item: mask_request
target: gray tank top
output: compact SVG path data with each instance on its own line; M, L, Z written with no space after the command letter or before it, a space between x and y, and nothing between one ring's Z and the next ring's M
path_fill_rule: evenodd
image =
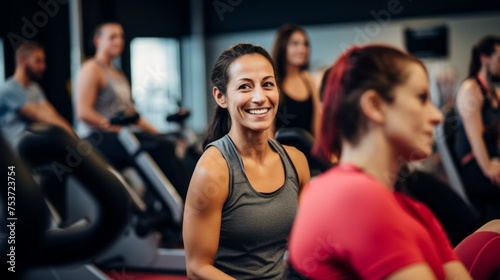
M219 245L215 260L214 266L224 272L237 279L282 279L284 271L284 256L287 246L289 234L297 211L299 186L297 173L293 164L283 147L276 140L269 139L269 146L279 154L285 170L285 182L279 189L271 193L259 193L251 185L245 173L242 161L231 138L227 135L211 143L207 147L214 146L220 150L228 165L229 173L229 193L222 210L222 216Z
M99 65L104 72L106 81L105 85L98 91L94 105L94 109L103 116L108 119L116 115L120 112L133 110L134 106L131 97L131 93L130 86L126 78L122 74L118 77L112 74L108 68L96 61L96 64ZM77 131L80 137L87 137L91 131L91 127L79 120Z

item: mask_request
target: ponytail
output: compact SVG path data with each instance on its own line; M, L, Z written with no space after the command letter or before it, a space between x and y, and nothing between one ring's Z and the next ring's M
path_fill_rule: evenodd
M500 44L500 37L496 36L487 36L482 38L479 42L475 44L473 48L472 53L469 69L468 78L471 78L476 76L480 70L482 66L480 59L482 55L489 57L495 52L495 47Z
M341 94L343 90L342 82L342 78L349 62L349 53L344 53L337 61L332 68L331 67L326 75L324 88L325 94L324 98L322 119L320 129L320 136L313 150L313 154L322 159L331 159L332 154L339 156L341 151L340 138L341 139L339 125L337 119Z
M475 77L480 70L481 68L480 54L478 48L473 46L469 68L468 78L471 78Z
M217 106L214 112L213 116L212 121L207 131L206 136L203 143L203 147L206 148L206 146L212 142L217 140L221 138L229 132L230 126L230 118L228 110L219 106Z

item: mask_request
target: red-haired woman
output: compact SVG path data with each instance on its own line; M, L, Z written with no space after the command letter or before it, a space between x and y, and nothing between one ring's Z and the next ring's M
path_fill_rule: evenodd
M394 192L394 184L400 167L407 161L422 159L431 154L434 127L442 121L442 115L430 100L428 78L424 65L417 59L392 47L376 45L351 48L338 59L328 76L319 144L319 150L328 156L332 153L340 153L340 164L316 178L304 192L291 235L289 246L290 263L295 270L311 279L472 279L468 271L452 248L442 227L428 208L403 194ZM493 221L462 242L457 249L458 255L465 260L475 279L488 279L500 265L500 237L498 233L499 221Z

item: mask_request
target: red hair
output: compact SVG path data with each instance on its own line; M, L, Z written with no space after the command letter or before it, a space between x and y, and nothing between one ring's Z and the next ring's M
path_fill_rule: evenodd
M337 60L328 74L324 92L323 111L319 138L314 149L315 153L325 159L329 159L332 154L340 156L342 139L355 143L359 140L360 134L367 126L367 122L360 108L360 99L364 92L370 89L375 90L386 102L393 102L392 89L406 80L408 73L406 67L408 63L417 63L426 69L418 59L393 47L381 45L367 45L362 47L354 46L343 53Z
M322 120L320 130L320 136L315 148L315 152L319 152L320 156L326 159L330 159L332 152L335 154L340 154L340 146L339 139L336 132L338 125L336 124L337 118L339 100L342 90L342 85L341 83L343 75L349 63L348 58L349 57L348 53L345 53L340 56L328 74L324 92L323 109ZM329 121L328 125L323 125L324 121Z

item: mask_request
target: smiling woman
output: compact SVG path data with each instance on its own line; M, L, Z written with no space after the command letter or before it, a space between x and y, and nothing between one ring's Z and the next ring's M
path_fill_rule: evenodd
M234 130L244 130L245 128L257 131L262 131L268 129L274 119L279 97L274 77L272 64L260 54L248 54L235 61L229 71L229 76L234 78L229 80L228 87L228 92L234 92L233 96L229 97L217 88L214 89L214 96L220 107L232 112L232 121Z
M221 54L212 71L213 95L217 105L216 112L205 141L208 145L195 170L189 187L184 214L183 235L185 245L188 277L195 279L278 279L284 274L284 254L287 246L288 236L297 208L299 191L309 180L309 170L306 159L303 154L294 148L281 145L268 137L277 109L279 97L272 59L263 48L249 44L238 44L228 49Z

